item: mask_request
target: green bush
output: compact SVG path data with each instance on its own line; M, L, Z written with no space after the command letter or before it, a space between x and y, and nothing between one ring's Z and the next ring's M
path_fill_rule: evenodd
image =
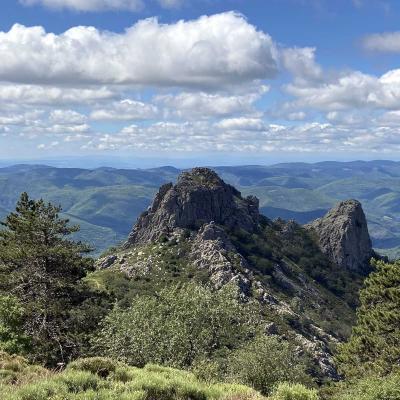
M29 338L22 332L23 326L23 321L24 309L18 299L12 296L0 296L0 350L11 353L26 353L29 347Z
M300 384L281 383L277 387L273 392L269 399L272 400L317 400L319 399L317 391L314 389L309 389L304 386Z
M116 367L114 372L110 372L109 376L105 378L80 369L96 369L97 365L102 365L104 360L77 360L73 365L68 366L66 371L50 376L42 380L17 387L9 385L0 385L0 400L172 400L224 400L228 399L245 400L251 400L263 399L261 395L252 389L241 385L233 384L208 384L199 380L190 372L154 365L148 365L142 369L121 364L115 363ZM109 359L104 364L110 366ZM123 381L119 379L122 375L123 370Z
M75 393L83 392L91 389L96 390L98 386L99 382L99 377L87 371L77 371L69 370L55 378L55 382L59 382L66 386L68 392Z
M40 366L34 365L30 365L26 359L20 356L10 355L4 352L0 352L0 384L19 385L37 380L50 375L50 372L44 368Z
M94 357L90 358L85 358L77 360L69 364L67 369L71 370L86 371L104 378L108 377L111 373L115 372L119 364L119 363L115 361L108 358L102 357Z
M233 288L227 287L218 291L213 291L202 286L194 284L184 284L165 288L156 296L137 296L127 310L117 307L106 317L99 333L94 342L95 352L139 367L149 363L155 363L180 368L191 367L198 359L210 359L216 352L234 348L253 335L256 329L255 314L250 306L240 303L237 299L237 293Z
M295 350L288 342L280 340L274 336L259 335L257 338L231 354L228 359L228 376L231 380L239 382L252 387L264 394L268 395L278 383L286 381L300 383L310 383L310 379L306 372L306 362L297 356Z
M369 376L356 381L345 382L347 383L338 387L337 390L333 390L332 400L400 400L400 373L397 372L385 377Z

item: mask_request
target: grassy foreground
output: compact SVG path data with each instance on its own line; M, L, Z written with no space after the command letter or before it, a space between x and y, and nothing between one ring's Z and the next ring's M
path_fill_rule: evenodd
M52 372L41 367L29 365L23 357L8 356L4 353L0 353L0 399L5 400L123 400L206 400L210 399L249 400L261 400L265 398L253 389L242 385L222 383L207 383L199 380L190 372L154 365L148 365L143 368L130 367L122 363L116 362L110 359L97 357L78 360L72 363L62 372ZM300 385L281 384L270 398L276 400L317 400L317 395L315 391L307 389Z

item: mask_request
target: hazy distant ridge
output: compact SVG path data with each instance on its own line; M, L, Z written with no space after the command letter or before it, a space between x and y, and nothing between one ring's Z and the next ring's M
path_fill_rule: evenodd
M361 201L366 212L370 231L376 248L392 248L400 245L400 162L386 161L354 162L322 162L314 164L298 163L289 163L270 166L250 166L218 167L214 168L226 181L238 187L245 194L253 194L259 197L261 210L266 215L274 218L278 216L287 219L292 218L304 223L319 217L339 200L355 198ZM149 169L127 169L101 168L91 170L76 168L59 168L36 165L17 165L0 169L0 218L12 210L20 193L27 190L32 197L42 197L53 202L61 203L66 214L82 227L82 237L95 245L99 251L125 238L140 212L148 206L158 187L163 183L175 180L181 170L171 167L165 167Z

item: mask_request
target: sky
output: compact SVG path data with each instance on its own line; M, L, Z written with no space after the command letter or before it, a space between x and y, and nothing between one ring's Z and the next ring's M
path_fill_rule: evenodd
M395 0L53 0L2 0L0 22L0 161L29 159L134 160L137 165L164 164L268 164L283 161L301 161L375 159L400 159L400 2Z

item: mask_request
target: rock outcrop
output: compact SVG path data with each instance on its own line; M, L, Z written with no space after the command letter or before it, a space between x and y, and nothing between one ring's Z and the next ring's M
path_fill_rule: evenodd
M250 293L252 276L247 261L236 250L223 228L212 222L203 226L195 237L190 251L189 259L197 268L207 270L209 274L209 278L214 287L218 289L231 282L235 282L241 292L247 297Z
M317 234L321 251L334 263L351 272L366 274L370 271L369 261L373 254L372 245L368 230L367 221L360 202L353 200L348 200L340 203L331 210L323 217L311 223L306 227L314 229Z
M212 170L205 168L196 168L180 175L176 184L169 183L161 187L152 204L139 218L123 248L118 250L117 254L100 259L97 264L99 269L116 268L135 281L154 282L161 285L174 279L198 279L218 289L232 283L238 288L238 292L243 301L256 301L266 315L272 316L265 333L282 335L298 344L300 349L310 355L324 377L338 378L329 346L345 338L345 334L335 335L333 328L345 324L349 327L353 320L354 310L346 300L336 295L330 274L334 271L342 275L342 289L346 290L349 281L354 289L354 275L348 271L364 275L368 270L372 249L365 216L360 203L354 200L341 203L322 218L315 221L305 229L294 221L270 220L260 215L258 198L251 196L244 198L238 190L227 184ZM332 269L332 262L343 268ZM326 280L316 279L326 273ZM318 240L316 244L314 233Z
M171 183L162 186L149 209L140 216L129 237L124 248L157 240L164 235L168 235L177 228L195 230L199 229L204 224L213 221L229 229L239 228L251 232L257 229L259 217L259 203L257 198L253 196L243 198L238 190L227 184L212 170L205 168L196 168L190 171L182 173L179 177L176 186Z

